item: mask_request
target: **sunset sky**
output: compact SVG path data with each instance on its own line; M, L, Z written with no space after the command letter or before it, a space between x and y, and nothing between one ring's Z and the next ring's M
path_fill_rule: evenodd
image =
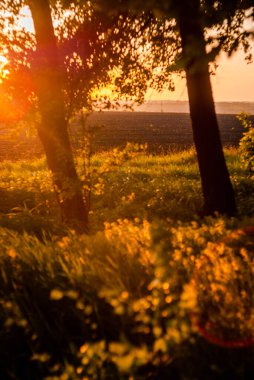
M248 65L244 59L244 53L240 50L232 56L234 57L228 58L224 53L220 56L217 62L219 66L216 71L216 75L212 76L212 80L213 92L215 101L237 101L254 102L254 61ZM173 92L165 91L159 94L154 91L150 90L147 95L146 100L187 100L187 90L185 80L175 76L175 91ZM254 42L253 44L253 56L254 54Z

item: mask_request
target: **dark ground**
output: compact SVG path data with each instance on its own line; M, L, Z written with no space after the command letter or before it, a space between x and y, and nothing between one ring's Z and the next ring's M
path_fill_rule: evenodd
M191 122L189 114L183 113L178 113L140 112L136 113L132 112L105 112L103 113L93 113L87 120L88 126L95 127L93 146L94 151L109 149L116 146L124 146L126 142L147 143L150 150L153 151L165 152L176 149L181 149L193 145ZM224 145L237 146L243 132L243 128L235 115L221 114L218 117L222 141ZM254 123L254 115L252 119Z
M87 125L92 133L92 151L96 152L113 148L119 146L125 146L126 142L143 143L148 143L148 147L151 152L165 153L169 151L183 149L193 145L190 116L186 113L139 112L101 112L90 115L87 120ZM2 133L0 140L0 160L8 159L27 158L42 155L42 148L37 138L26 138L22 136L11 141L7 141ZM222 141L224 145L237 146L241 137L243 132L243 128L235 115L225 114L219 114L218 117L221 133ZM79 127L76 122L72 129L76 146L79 139L76 132ZM254 123L254 116L251 117Z

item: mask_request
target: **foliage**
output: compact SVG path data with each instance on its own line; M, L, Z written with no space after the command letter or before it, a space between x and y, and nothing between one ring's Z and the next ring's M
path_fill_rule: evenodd
M39 242L36 238L1 230L1 308L2 332L5 337L19 334L23 349L23 360L26 369L35 370L34 377L39 378L39 372L49 379L61 379L64 374L70 379L80 379L84 376L96 379L108 375L115 379L130 376L145 378L148 373L156 375L163 368L167 368L169 373L182 347L199 335L209 340L216 340L222 345L242 343L247 345L253 334L253 288L252 259L253 239L248 239L244 229L235 231L236 222L219 219L207 219L204 223L194 222L190 224L132 222L126 220L106 225L104 230L93 236L77 236L71 232L61 239ZM19 351L15 351L14 356L6 356L14 348L5 345L5 357L1 364L2 372L9 364L18 375L21 370L18 360ZM38 365L33 368L28 365L30 359Z
M254 171L254 127L248 115L244 114L239 114L238 118L242 124L246 131L243 133L243 137L241 138L239 146L240 146L240 154L244 165L247 169L249 171L250 175L253 175Z
M246 19L252 21L254 16L253 9L253 2L250 0L222 0L216 1L214 0L198 1L200 6L199 17L204 30L205 43L208 51L207 60L213 62L221 50L226 51L230 57L239 47L243 47L246 54L246 60L251 61L252 57L251 50L250 37L253 36L253 31L245 28ZM127 2L102 0L94 0L100 8L110 12L122 11L130 10L138 15L144 12L152 12L155 16L157 20L166 19L168 20L173 19L177 20L175 26L169 26L175 28L176 32L175 38L179 37L178 31L179 29L179 17L180 13L185 11L190 2L166 1L156 1L152 0L145 3L143 1L133 0ZM181 55L181 47L178 47L179 53L176 57L177 58L171 68L183 69L186 62L183 61ZM168 45L164 39L165 47L163 44L163 39L158 38L157 42L161 43L161 47L165 54ZM169 68L167 60L162 64L164 76ZM193 53L189 52L190 58Z
M51 11L54 22L54 32L57 39L61 70L62 83L64 88L66 112L68 118L85 106L88 110L92 107L104 108L113 107L121 97L142 102L147 87L153 87L160 91L164 86L173 90L174 86L171 77L171 72L183 69L181 45L177 26L174 19L178 13L179 3L151 2L145 4L136 0L127 3L115 2L113 8L111 2L98 1L88 2L80 1L76 2L50 1ZM36 42L34 33L22 26L22 20L30 15L27 1L5 1L1 2L0 21L3 29L0 35L2 55L8 58L1 70L5 75L1 75L2 103L6 103L12 111L5 115L5 106L1 115L10 121L23 119L31 112L37 111L35 87L33 73L36 62ZM201 3L202 23L206 28L206 42L209 47L209 60L213 61L222 47L231 54L241 43L248 54L249 50L248 38L251 33L242 28L245 17L252 17L251 11L247 14L246 9L251 10L251 2L245 1L230 3L224 0L219 2L207 1ZM110 95L100 90L108 85L110 89ZM215 26L216 33L210 33L211 25Z
M148 87L153 87L160 91L163 87L174 88L170 72L183 70L181 44L177 26L174 19L178 12L179 4L175 2L150 2L146 4L135 0L125 4L115 2L113 8L111 2L98 1L88 2L80 1L76 2L50 1L51 10L54 23L54 32L56 36L61 64L61 74L64 90L67 118L78 112L83 107L89 109L93 107L103 108L114 107L121 96L141 102ZM5 73L1 80L3 102L7 102L12 111L5 115L10 121L26 117L27 113L37 111L34 102L36 98L36 91L32 72L36 59L36 43L34 33L22 26L22 19L30 17L26 1L18 1L10 2L6 0L1 3L0 21L3 29L0 36L2 54L8 58L1 71ZM229 2L224 0L219 2L207 1L201 4L202 23L205 27L206 37L209 52L209 60L213 61L221 49L227 50L230 54L242 44L249 55L249 37L252 33L242 28L244 20L252 17L251 1ZM100 91L109 84L110 98L107 92ZM210 33L211 25L215 26L216 33Z
M211 331L211 339L216 337L215 343L235 347L243 345L253 344L253 320L252 297L249 290L253 285L253 260L254 228L251 227L243 229L238 229L228 234L218 243L209 242L200 259L196 263L196 280L198 285L199 301L204 306L203 317L209 323L202 321L203 325L207 324L205 332L209 338L209 331Z
M54 24L54 33L56 37L61 70L60 74L63 87L67 118L78 113L84 106L88 111L92 108L101 109L118 106L119 99L139 102L143 101L146 89L150 86L154 86L160 89L165 85L172 90L173 86L168 72L169 81L165 84L165 72L163 79L158 68L161 62L171 63L179 48L173 25L157 22L151 14L134 17L131 13L121 12L117 14L107 14L92 3L83 1L67 3L63 1L50 1L51 12ZM1 84L3 101L7 102L13 111L4 118L10 121L24 118L29 111L37 111L37 105L36 101L37 93L34 82L34 73L37 63L36 40L34 32L26 29L22 24L22 19L30 15L29 9L26 2L22 1L10 2L6 0L0 6L0 21L3 27L0 36L2 54L8 59L4 64ZM167 51L162 53L158 41L162 37L169 45ZM103 91L108 85L108 91Z

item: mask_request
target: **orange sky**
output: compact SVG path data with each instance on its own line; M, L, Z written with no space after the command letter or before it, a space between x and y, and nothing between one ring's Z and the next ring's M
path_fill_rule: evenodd
M253 62L248 65L244 59L244 53L240 50L232 56L234 57L228 58L225 54L221 54L217 62L219 66L216 71L216 75L212 76L212 84L214 97L215 101L249 101L254 102L254 43L253 46ZM175 76L175 91L173 92L165 91L159 94L151 90L147 93L146 100L187 100L187 92L185 80Z

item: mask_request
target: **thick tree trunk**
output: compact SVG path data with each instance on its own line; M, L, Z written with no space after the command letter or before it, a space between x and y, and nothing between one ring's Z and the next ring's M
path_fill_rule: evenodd
M76 171L68 134L68 126L65 114L64 104L62 92L61 67L58 60L58 51L52 23L50 8L48 0L30 0L30 8L34 24L37 46L34 62L32 67L36 86L39 105L39 109L41 116L41 122L38 128L38 133L45 150L48 166L52 173L54 186L61 212L62 218L67 224L75 223L86 230L88 222L88 211L84 202L82 194L82 186Z
M178 23L182 40L183 60L185 67L191 117L194 141L197 153L199 167L204 198L204 215L210 215L216 213L225 214L232 217L236 212L236 207L233 189L231 183L224 156L221 142L210 80L209 70L204 38L204 34L200 17L199 10L200 4L199 0L195 0L189 1L183 1L183 3L178 15Z

